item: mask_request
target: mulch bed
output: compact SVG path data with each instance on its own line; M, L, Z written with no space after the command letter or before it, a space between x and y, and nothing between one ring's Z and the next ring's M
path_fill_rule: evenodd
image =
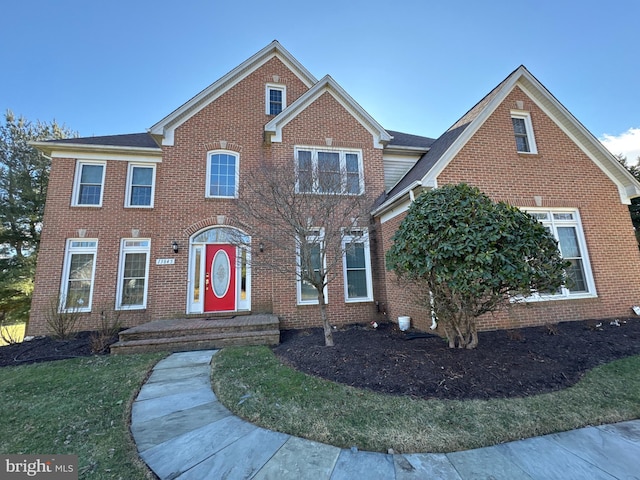
M90 356L95 354L92 348L91 336L96 332L83 331L76 334L72 339L64 340L58 340L44 336L35 338L29 341L0 347L0 367L20 365L72 358ZM113 343L118 340L115 335L107 344ZM99 354L108 353L108 345Z
M334 332L335 347L325 347L322 329L292 330L282 331L280 345L273 350L282 362L304 372L355 387L389 394L442 399L478 399L519 397L554 391L573 385L589 370L599 365L628 356L640 354L640 319L620 319L620 326L611 325L609 321L567 322L548 327L536 327L507 331L480 332L478 348L471 350L451 349L441 337L412 331L402 332L392 323L382 324L376 330L368 326L351 325Z
M562 389L574 384L591 368L620 358L640 354L640 318L620 320L620 326L610 325L609 321L595 322L566 322L551 327L535 327L509 331L480 332L478 349L472 350L449 349L447 343L438 336L412 330L402 333L394 323L383 323L376 330L368 326L352 325L334 331L335 348L325 347L322 329L286 330L281 333L281 344L272 349L281 361L301 371L337 382L382 393L428 398L455 399L483 399L527 396ZM80 332L72 340L55 340L49 337L41 337L15 345L0 347L0 366L9 366L93 355L91 344L91 332Z

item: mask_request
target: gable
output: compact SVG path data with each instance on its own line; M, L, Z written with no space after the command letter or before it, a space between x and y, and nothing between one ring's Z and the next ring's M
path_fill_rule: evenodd
M476 186L495 200L501 200L517 206L585 206L595 200L606 204L621 204L617 186L583 150L564 131L554 119L550 117L517 86L516 86L467 141L437 177L437 185L465 182ZM514 111L523 111L530 115L537 146L537 153L517 153L511 118Z
M572 143L617 187L619 202L629 205L630 199L640 195L640 184L620 165L616 159L525 67L521 66L510 75L435 141L429 150L404 177L373 212L378 215L391 208L412 192L416 188L432 188L437 187L440 175L456 157L487 120L514 90L520 93L519 100L531 102L553 122L565 135L565 145ZM514 127L502 125L506 134L512 135ZM520 103L513 102L509 107L514 110L520 109Z
M282 112L264 126L266 143L282 143L282 131L284 127L324 95L328 94L338 103L371 134L374 148L382 149L391 140L392 136L345 92L328 74ZM328 115L327 121L331 122L332 118Z
M293 101L307 91L308 87L277 57L273 57L254 70L241 81L234 85L175 127L173 134L173 146L164 149L167 153L174 147L200 146L222 140L247 147L254 148L263 145L264 125L274 117L265 113L266 97L266 85L272 85L275 78L286 91L288 101Z
M276 41L274 41L225 75L150 128L149 132L163 145L173 145L175 130L181 125L230 89L273 58L277 58L301 81L309 88L317 82L314 76L305 68L285 49Z

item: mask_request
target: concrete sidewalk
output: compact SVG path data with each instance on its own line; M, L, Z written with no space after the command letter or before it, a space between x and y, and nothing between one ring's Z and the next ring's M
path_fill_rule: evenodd
M259 428L235 416L219 403L210 386L210 363L215 350L173 354L157 364L133 405L131 429L141 457L161 479L200 480L239 479L308 480L375 480L444 479L449 480L494 479L498 480L537 479L579 480L592 479L640 479L640 420L587 428L523 440L490 447L446 454L385 454L343 449Z

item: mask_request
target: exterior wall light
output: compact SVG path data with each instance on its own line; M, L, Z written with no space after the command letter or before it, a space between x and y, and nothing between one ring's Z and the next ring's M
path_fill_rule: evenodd
M177 242L177 241L174 240L171 245L174 253L178 253L179 251L179 246Z

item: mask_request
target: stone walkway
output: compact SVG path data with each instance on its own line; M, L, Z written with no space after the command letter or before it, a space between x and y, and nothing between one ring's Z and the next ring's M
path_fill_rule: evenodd
M501 480L538 479L543 480L640 479L640 420L583 429L528 439L480 449L444 454L386 454L343 449L260 428L235 416L217 401L210 384L210 361L216 350L175 353L157 364L133 405L131 428L140 456L161 479L198 480L242 480L246 479L265 480L356 480L394 480L433 479L456 480L487 479Z

